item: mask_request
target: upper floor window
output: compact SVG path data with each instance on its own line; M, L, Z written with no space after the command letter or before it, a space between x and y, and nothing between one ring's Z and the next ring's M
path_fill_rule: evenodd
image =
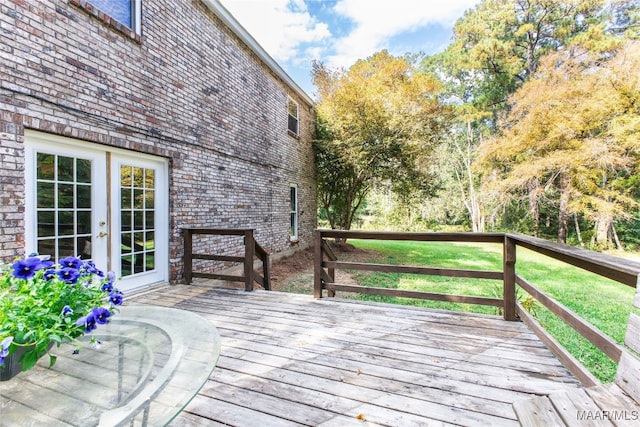
M293 99L289 98L288 101L288 131L294 136L299 136L299 107L297 103Z
M137 33L140 33L141 0L91 0L91 4L111 18Z

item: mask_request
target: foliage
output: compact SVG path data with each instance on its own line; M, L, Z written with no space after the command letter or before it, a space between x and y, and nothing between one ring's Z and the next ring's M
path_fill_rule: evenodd
M99 325L107 323L118 305L122 304L123 294L114 287L115 277L113 273L104 274L91 262L72 257L61 259L59 265L37 256L33 255L24 259L16 260L11 266L5 265L0 271L0 338L2 345L0 352L0 365L4 364L5 358L16 351L18 347L35 346L24 353L20 360L24 371L32 368L40 357L49 352L50 346L54 344L58 346L62 343L74 343L79 350L78 336L89 333ZM50 365L54 364L56 359L54 355L50 354Z
M508 97L519 89L536 74L545 55L559 50L570 51L579 45L595 53L610 53L620 46L624 38L638 37L638 18L640 7L636 1L572 0L551 1L543 0L524 1L518 0L486 0L469 10L456 22L453 41L443 53L425 58L421 65L422 69L437 74L444 84L441 101L455 108L456 123L449 129L447 139L448 152L440 161L449 163L449 173L453 179L445 179L441 196L449 211L455 211L461 200L469 218L470 229L477 231L514 221L518 218L507 218L509 207L515 200L495 187L490 190L481 185L481 168L472 168L480 147L498 131L498 119L509 108ZM527 205L530 227L523 231L537 235L541 230L540 219L545 213L540 211L539 184L530 180L530 187L517 202ZM458 193L458 197L450 197L454 191Z
M511 99L511 111L502 125L502 134L483 145L477 167L488 172L490 185L502 193L530 198L533 191L541 200L557 191L559 196L556 200L559 214L558 240L565 242L570 214L577 214L591 221L598 231L595 240L605 246L610 238L610 231L616 219L628 219L630 210L639 204L631 193L634 189L628 185L639 172L640 148L640 77L637 72L640 62L640 42L627 42L614 57L608 58L580 49L565 51L550 55L544 59L536 76L524 85Z
M439 82L432 75L416 73L407 59L394 57L382 50L366 60L357 61L349 70L330 70L321 63L315 63L313 69L314 82L318 89L320 100L317 105L318 134L314 144L317 160L319 200L332 228L349 229L364 198L374 186L383 182L390 182L395 193L405 196L415 191L429 193L434 182L428 171L430 153L437 144L448 119L447 109L438 102L436 96L440 88Z

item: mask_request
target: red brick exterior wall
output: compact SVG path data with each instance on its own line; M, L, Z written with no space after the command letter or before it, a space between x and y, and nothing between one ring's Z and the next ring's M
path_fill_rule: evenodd
M26 251L24 239L24 130L33 129L87 141L169 158L170 214L170 280L181 280L183 253L181 227L256 228L256 241L274 253L292 248L289 238L289 184L296 183L299 190L299 247L309 246L316 223L316 194L314 160L310 142L314 129L313 110L199 0L142 0L142 34L135 34L94 10L83 0L4 0L0 6L0 181L2 200L0 211L0 261L8 262ZM287 133L287 102L289 95L300 104L300 138L294 138Z

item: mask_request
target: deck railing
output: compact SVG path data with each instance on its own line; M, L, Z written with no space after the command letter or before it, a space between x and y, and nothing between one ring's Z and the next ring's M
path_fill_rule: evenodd
M256 242L253 229L218 229L196 228L183 228L184 242L184 276L186 284L190 284L193 278L206 278L237 282L245 282L245 291L252 291L254 281L261 285L265 290L270 290L269 253ZM193 253L193 235L240 236L244 236L243 242L245 250L243 256L232 256L209 254ZM238 263L243 263L243 275L235 275L198 272L193 271L193 259ZM262 262L262 276L254 270L254 260L255 256Z
M521 287L543 306L547 308L617 363L621 359L622 347L600 330L530 283L516 272L517 247L522 247L613 280L625 285L638 288L640 273L640 263L633 262L591 251L571 247L528 236L508 233L405 233L329 230L316 230L314 238L314 297L321 298L325 289L327 296L334 296L336 291L355 292L370 294L475 304L501 307L505 320L522 320L539 336L573 374L585 385L594 385L600 382L550 335L520 303L516 297L516 286ZM476 242L501 244L503 248L502 271L485 271L439 268L420 266L406 266L342 261L338 260L327 241L329 238L437 242ZM501 280L503 284L503 298L495 298L412 291L335 283L335 269L387 272Z

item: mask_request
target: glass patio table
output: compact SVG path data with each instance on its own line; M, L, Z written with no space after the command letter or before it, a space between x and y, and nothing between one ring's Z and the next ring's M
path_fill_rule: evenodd
M220 340L218 332L209 321L191 312L172 308L151 306L123 306L107 325L101 325L91 335L102 342L98 349L87 343L78 354L73 354L73 347L67 344L51 349L58 357L54 366L49 369L47 355L32 370L21 373L9 381L0 382L0 426L57 425L74 426L165 425L178 415L205 383L213 371L220 352Z

